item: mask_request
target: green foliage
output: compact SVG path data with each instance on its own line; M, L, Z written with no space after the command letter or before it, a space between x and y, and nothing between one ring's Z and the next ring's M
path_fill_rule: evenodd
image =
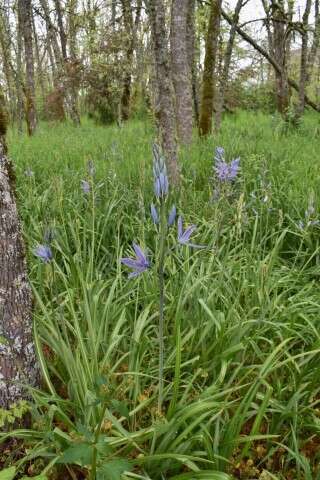
M11 131L9 139L11 155L16 165L19 203L28 250L30 276L36 300L35 337L45 384L41 391L33 391L32 428L10 433L25 442L29 449L18 465L20 469L40 456L46 461L45 475L68 464L91 475L92 459L96 455L98 477L149 480L199 479L256 478L286 478L288 474L301 480L319 477L319 452L316 440L320 433L319 410L320 295L319 278L319 168L316 160L319 149L318 123L315 117L308 115L298 129L279 132L273 119L262 114L241 113L226 117L220 137L194 141L190 149L181 151L183 181L175 200L179 211L184 211L186 223L198 225L196 243L208 245L205 250L176 249L165 265L167 292L166 300L164 413L160 416L157 409L158 361L158 295L153 275L148 273L129 282L119 263L120 258L128 253L132 238L147 246L154 265L154 227L148 215L152 197L151 144L154 134L150 126L141 122L132 122L122 128L94 126L86 120L77 130L67 124L51 130L43 123L34 139L19 138ZM241 155L241 175L234 187L216 196L212 170L213 150L216 145L224 145L228 159ZM50 265L43 265L31 254L35 244L43 242L43 234L48 226L56 231L52 246L55 261ZM89 158L96 164L95 178L88 177L86 163ZM90 181L91 193L85 197L80 187L80 179ZM27 167L34 171L33 177L23 175ZM169 234L176 237L174 227Z
M18 402L11 405L9 409L4 409L0 408L0 429L4 427L9 427L7 426L13 425L20 421L24 416L24 415L30 411L30 405L25 401L22 400ZM1 345L1 338L0 343Z

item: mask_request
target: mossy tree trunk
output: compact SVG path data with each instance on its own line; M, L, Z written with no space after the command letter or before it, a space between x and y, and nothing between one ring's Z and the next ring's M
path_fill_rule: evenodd
M5 139L6 119L0 97L0 407L6 409L13 403L28 396L24 384L33 386L38 383L39 375L32 334L32 297L27 275L24 244L21 233L20 224L14 192L12 167L6 153Z

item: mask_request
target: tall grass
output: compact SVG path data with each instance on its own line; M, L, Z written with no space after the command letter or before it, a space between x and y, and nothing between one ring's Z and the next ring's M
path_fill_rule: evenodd
M150 271L136 280L128 281L118 262L135 238L152 251L154 247L154 227L148 214L152 196L151 149L154 133L151 125L134 121L120 129L99 127L85 121L80 128L65 125L42 125L33 139L19 138L13 131L10 137L10 153L16 165L18 198L28 249L30 276L36 301L35 337L43 378L42 389L33 393L32 429L13 433L29 445L28 453L16 464L19 469L32 462L45 473L60 471L66 463L71 479L90 470L92 443L99 454L100 478L179 479L275 478L320 479L319 460L319 423L320 348L319 227L316 221L319 214L319 125L316 117L308 116L298 130L286 131L278 120L259 114L240 113L226 118L220 137L194 141L190 149L181 151L183 179L181 189L173 195L187 222L198 225L197 243L208 245L205 250L193 251L181 246L165 263L166 287L165 320L164 413L160 415L157 407L158 383L158 296L156 280ZM241 156L241 175L231 194L216 198L212 172L213 148L222 144L229 157ZM42 241L47 227L55 229L53 264L44 265L32 256L32 247ZM94 162L97 171L88 196L81 191L80 180L88 177L86 167L89 158ZM307 219L305 212L311 204L316 208ZM24 176L29 167L34 176Z

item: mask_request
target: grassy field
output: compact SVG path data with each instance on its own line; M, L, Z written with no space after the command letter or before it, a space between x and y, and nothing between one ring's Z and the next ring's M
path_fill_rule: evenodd
M10 133L9 149L16 168L19 204L28 251L29 270L36 300L35 335L44 380L41 391L33 391L32 428L15 434L23 440L7 460L7 467L15 460L18 469L55 478L84 478L97 469L98 480L139 479L143 480L226 479L320 479L320 249L319 245L320 123L316 116L308 115L299 129L287 129L278 119L256 113L241 113L226 117L220 137L194 141L191 147L180 152L183 178L180 190L169 195L168 207L174 203L187 224L198 225L191 240L207 247L199 250L176 245L176 226L171 227L167 236L171 254L165 257L165 350L163 411L157 410L159 349L158 336L159 296L156 267L159 255L159 237L150 216L150 204L153 200L152 154L153 126L142 122L132 122L122 128L97 126L84 120L82 127L42 124L33 139ZM213 160L215 146L224 146L228 160L241 156L239 179L222 190L214 177ZM133 240L148 251L152 267L137 279L127 279L128 269L119 263L122 256L130 256ZM53 232L53 261L45 265L33 255L33 249L43 242L48 229ZM90 159L97 170L94 176L88 175L87 164ZM90 192L86 195L81 188L81 180L89 181Z

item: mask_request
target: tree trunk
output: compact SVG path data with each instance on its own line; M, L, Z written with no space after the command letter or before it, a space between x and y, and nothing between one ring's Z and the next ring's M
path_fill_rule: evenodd
M187 21L189 0L173 0L171 14L171 32L170 36L171 48L171 66L173 83L175 94L175 105L176 121L178 138L181 143L186 145L191 143L192 139L193 110L192 103L191 72L187 49Z
M308 73L307 78L307 83L309 84L311 80L313 69L316 63L316 59L317 53L319 49L320 43L320 19L319 4L319 0L315 0L315 6L314 10L315 16L315 24L312 44L308 58L308 65L307 69Z
M197 128L199 125L199 95L197 70L196 59L196 52L195 29L195 0L189 0L188 4L187 21L187 52L190 72L191 72L192 97L194 113L195 120Z
M301 35L302 35L301 55L300 64L299 94L299 99L298 104L296 110L296 119L299 119L303 114L305 106L305 91L307 80L308 73L307 69L308 65L308 27L309 17L311 9L311 0L307 0L305 10L303 16Z
M211 0L211 4L209 21L205 49L205 54L203 78L200 118L199 125L199 132L200 136L204 136L210 134L212 129L212 121L214 104L215 82L215 72L218 43L220 28L221 6L222 0Z
M286 16L285 13L283 0L278 2L272 1L272 13L273 35L273 51L275 60L280 67L280 71L275 72L276 102L278 112L286 119L290 102L290 92L288 80L287 65L287 48Z
M26 100L26 117L28 134L33 135L36 129L37 123L35 100L35 87L34 64L32 28L32 5L31 0L19 0L19 22L21 26L21 30L24 41L26 76L25 94Z
M178 184L180 180L180 172L177 159L177 146L175 136L175 118L172 94L172 89L168 53L167 36L165 20L165 8L162 0L150 0L149 5L149 11L151 26L151 31L154 55L157 87L157 101L156 114L158 121L162 146L166 159L170 179L173 184Z
M12 167L6 155L5 140L5 133L6 121L4 111L0 104L0 408L7 408L13 403L28 396L23 384L34 386L38 383L39 375L34 347L32 339L32 296L27 276L24 247L14 193Z
M224 57L224 60L222 72L220 80L219 96L217 102L215 120L215 131L219 132L221 125L222 115L226 90L229 76L229 71L236 32L236 28L238 24L240 12L243 4L243 0L238 0L235 9L233 17L233 22L231 26L229 37Z
M79 81L78 77L79 75L76 49L76 45L77 27L76 18L77 0L69 0L68 7L69 14L68 17L69 30L68 34L69 44L70 59L67 63L67 71L69 79L69 97L70 113L72 120L75 125L80 125L81 122L80 117L78 103L78 85Z
M126 45L125 49L126 53L126 63L123 82L123 89L122 93L120 109L121 113L121 120L126 121L129 119L130 113L131 91L133 58L135 39L132 11L129 0L122 0L123 19L126 32L126 37L125 41Z

